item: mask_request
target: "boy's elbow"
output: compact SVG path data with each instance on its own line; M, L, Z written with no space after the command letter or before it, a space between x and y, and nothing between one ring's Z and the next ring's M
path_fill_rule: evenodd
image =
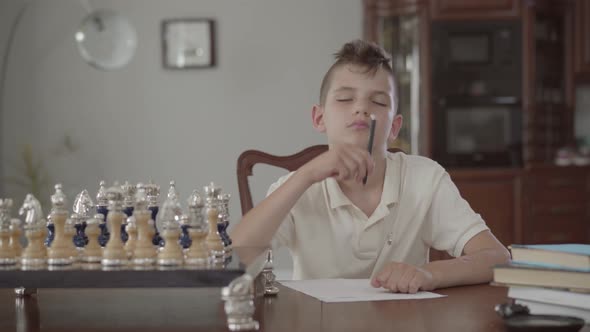
M511 259L511 255L508 249L502 245L495 251L497 251L498 261L499 264L507 264L509 263Z

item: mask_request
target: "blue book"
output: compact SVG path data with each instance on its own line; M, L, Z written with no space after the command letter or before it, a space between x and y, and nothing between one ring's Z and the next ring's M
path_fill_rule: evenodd
M510 246L513 262L519 264L528 264L542 266L549 268L567 268L590 271L590 245L586 244L562 244L540 245L519 245L515 244Z

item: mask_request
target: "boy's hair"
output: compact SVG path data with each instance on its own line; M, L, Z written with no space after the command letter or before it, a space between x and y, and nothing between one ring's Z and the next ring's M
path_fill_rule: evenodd
M367 68L365 74L374 75L381 68L385 69L392 77L394 85L394 111L397 103L397 84L394 72L391 63L391 55L380 46L372 42L357 39L344 44L340 50L334 54L336 60L325 75L322 81L320 91L320 105L324 106L327 93L330 87L331 77L334 70L339 67L350 64Z

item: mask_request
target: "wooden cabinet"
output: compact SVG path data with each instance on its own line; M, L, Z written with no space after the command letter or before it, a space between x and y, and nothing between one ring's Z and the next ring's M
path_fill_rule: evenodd
M528 243L562 243L566 242L585 243L590 242L590 167L548 167L529 168L525 173L523 184L523 209L524 223L523 242Z
M586 0L576 0L575 5L575 28L574 32L575 36L574 47L574 53L575 77L577 82L582 82L586 83L590 82L590 1Z
M574 143L573 107L573 74L572 70L573 12L572 2L566 1L529 1L523 8L523 52L524 56L523 69L524 86L523 97L523 159L525 165L553 164L557 150Z
M521 172L513 170L465 170L463 171L451 171L450 174L452 179L458 188L462 196L471 206L474 211L480 214L494 235L506 246L520 241L522 227L520 210L521 190Z
M466 19L470 20L477 19L518 18L520 14L520 0L434 0L430 0L431 17L436 20L441 19Z
M590 80L590 0L365 0L365 37L381 44L394 55L394 60L406 64L419 63L418 70L410 76L416 81L404 80L407 75L399 67L402 90L400 101L409 94L420 97L416 106L400 104L400 112L418 108L419 130L419 154L433 157L434 125L437 111L432 102L436 87L432 82L435 29L446 20L451 24L474 23L477 19L483 22L512 20L522 27L522 66L521 115L516 122L522 121L523 167L508 169L449 169L449 173L463 196L476 212L480 213L492 231L503 244L528 243L590 242L590 167L553 167L556 150L574 143L574 78ZM431 252L431 258L436 259L449 257L439 252ZM402 27L411 27L409 36L400 34ZM408 61L408 54L417 54L419 58ZM403 90L404 84L414 90Z

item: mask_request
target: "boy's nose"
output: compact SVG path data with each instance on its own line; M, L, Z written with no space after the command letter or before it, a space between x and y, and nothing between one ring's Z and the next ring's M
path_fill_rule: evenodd
M369 113L366 111L357 110L355 113L356 115L357 113L357 115L362 113L362 115L367 116L369 116Z

